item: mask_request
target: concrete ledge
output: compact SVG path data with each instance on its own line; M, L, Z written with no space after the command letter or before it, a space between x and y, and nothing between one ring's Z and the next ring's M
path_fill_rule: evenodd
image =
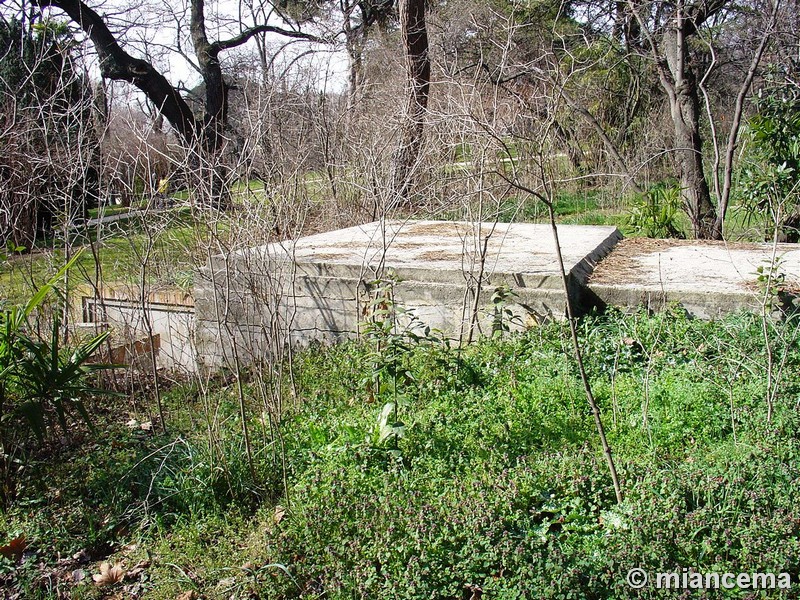
M759 266L767 273L775 257L778 273L782 273L787 289L800 289L800 247L792 244L752 244L691 240L669 240L629 239L621 242L608 257L599 264L589 280L588 288L603 304L632 309L642 305L658 311L669 303L680 303L690 314L702 318L715 318L744 309L759 310L763 299L763 284L759 283Z

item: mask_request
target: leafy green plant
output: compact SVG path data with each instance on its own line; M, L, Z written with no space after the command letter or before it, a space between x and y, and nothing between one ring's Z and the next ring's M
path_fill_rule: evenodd
M765 239L772 239L776 230L781 241L796 242L800 239L800 96L793 86L784 86L770 80L767 87L759 91L756 102L758 113L752 117L749 123L751 146L751 161L742 171L740 182L740 191L743 202L742 207L750 217L760 214L766 222Z
M68 432L67 415L68 411L76 411L88 426L92 428L92 420L82 400L88 395L110 393L109 391L93 387L87 380L86 376L93 372L114 367L107 364L91 363L90 359L106 340L110 332L105 331L98 334L72 348L64 348L60 338L61 320L54 316L52 323L51 336L46 340L31 337L25 334L17 334L19 349L18 356L12 372L21 402L15 411L26 419L37 438L42 441L46 435L50 415L54 415L64 434Z
M782 386L783 373L788 357L787 350L796 345L798 332L796 315L797 317L798 297L787 286L782 256L774 256L772 261L757 268L757 284L761 298L761 320L763 343L766 361L765 369L766 387L765 397L768 408L767 421L771 420L779 390Z
M521 318L514 314L513 310L508 306L510 301L514 298L518 296L511 288L505 285L496 287L491 297L493 307L492 312L492 337L498 337L510 331L511 324L521 324Z
M369 366L369 376L365 382L370 391L371 398L391 398L383 405L378 422L377 444L381 445L391 440L396 451L400 440L405 434L406 425L399 417L400 408L409 404L402 390L414 381L414 376L409 367L409 357L416 346L423 342L432 342L437 339L429 327L421 322L412 311L400 306L395 300L394 289L400 282L395 273L391 272L386 278L373 281L370 285L374 294L368 308L369 319L361 324L362 332L373 348L366 356Z
M759 265L756 270L756 283L764 303L764 310L768 314L778 311L782 314L788 314L797 304L797 297L791 291L786 282L783 257L776 257L774 261L764 265Z
M80 253L76 253L72 260L35 293L31 296L26 304L7 307L0 307L0 347L0 425L6 417L5 407L10 385L15 374L15 370L21 355L21 341L24 336L24 331L32 315L43 303L48 294L63 275L79 258Z
M359 401L375 338L299 351L294 366L300 402L272 424L251 415L253 439L270 439L270 427L280 428L286 442L288 494L283 498L282 471L265 450L254 454L260 481L276 490L254 502L240 429L237 393L229 383L211 381L209 398L216 416L213 436L196 421L195 387L178 385L167 392L166 402L175 403L173 437L125 425L126 402L96 417L94 444L77 444L25 465L19 501L0 516L0 546L24 533L35 559L0 566L0 578L13 569L24 598L49 597L33 591L50 569L62 568L60 594L81 597L105 591L74 582L69 573L80 566L63 560L88 547L95 561L124 562L128 571L141 560L142 575L126 577L125 585L140 585L144 595L167 600L190 590L207 597L423 599L473 597L480 588L484 598L682 598L687 590L633 590L624 581L633 564L652 572L669 572L687 565L705 572L789 571L795 581L800 561L800 417L793 406L800 393L800 349L787 345L784 383L770 423L763 403L764 361L759 315L741 314L710 322L692 319L676 306L658 314L609 312L585 317L578 333L597 398L614 424L609 430L625 483L625 502L617 505L609 481L575 366L564 360L566 323L550 321L523 333L483 339L458 349L441 344L413 343L398 365L399 419L407 424L395 452L392 434L377 445L376 418L380 412L389 428L398 421L386 405L395 398L391 377L382 371L378 404ZM641 428L643 392L648 387L650 428ZM402 333L405 321L400 316L392 333ZM768 597L795 597L772 589ZM699 598L731 597L713 591Z
M9 258L15 254L19 254L25 251L26 247L21 245L15 244L10 238L6 243L5 247L0 249L0 264L7 262Z
M679 220L682 210L681 188L674 184L659 183L643 194L639 195L629 212L627 219L627 225L637 234L652 238L684 238L685 236L680 230Z
M89 394L109 393L94 387L88 382L87 374L113 366L89 362L91 358L110 334L103 332L71 347L64 344L61 335L61 323L58 317L53 317L50 335L46 338L39 337L34 322L48 295L56 290L56 284L80 256L80 251L30 298L26 304L12 306L0 311L0 448L3 471L6 479L10 476L10 464L18 450L19 441L12 441L18 432L18 421L26 422L28 430L41 442L55 421L65 434L68 430L67 416L73 411L91 427L92 420L82 400Z

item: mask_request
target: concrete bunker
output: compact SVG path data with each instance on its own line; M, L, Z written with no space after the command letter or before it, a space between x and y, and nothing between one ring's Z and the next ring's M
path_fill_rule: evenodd
M503 290L503 308L514 316L505 322L512 329L529 327L546 319L563 317L566 301L557 263L553 236L549 225L476 223L443 221L382 221L213 256L197 274L194 296L175 290L148 290L143 311L141 292L136 286L108 285L78 292L80 313L73 318L91 330L108 327L115 331L121 357L115 362L134 363L148 360L155 347L157 367L172 370L219 369L273 358L288 347L356 337L389 287L394 305L410 312L398 315L400 326L427 326L452 339L467 341L492 331L498 308L492 301ZM578 313L608 305L632 311L641 305L657 311L670 303L679 303L693 316L713 319L738 310L761 310L764 299L764 276L771 268L788 295L800 292L800 247L793 244L753 244L688 240L623 239L614 227L560 225L558 229L567 272L570 298Z
M561 318L565 310L565 296L556 258L554 238L549 225L520 223L476 223L445 221L382 221L215 256L200 270L195 287L195 342L201 367L212 368L261 360L273 354L276 346L306 344L314 340L332 341L357 335L383 282L393 279L393 302L411 312L419 323L438 330L451 339L466 339L491 329L493 291L499 288L509 290L507 307L514 313L513 326L521 327L546 318ZM615 227L562 225L558 229L571 299L578 312L589 309L594 299L585 286L596 263L612 249L622 237Z

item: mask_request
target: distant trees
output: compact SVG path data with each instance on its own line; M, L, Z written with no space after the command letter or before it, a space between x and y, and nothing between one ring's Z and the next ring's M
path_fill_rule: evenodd
M99 194L97 113L90 83L78 65L74 56L75 42L67 27L54 22L13 18L7 21L0 21L0 171L0 244L30 249L36 240L51 234L57 222L68 222L76 217L85 216L87 209L97 205Z
M459 53L459 73L482 70L497 88L517 99L529 118L548 121L550 134L582 178L607 175L622 177L635 192L647 188L651 179L675 178L695 237L720 239L731 196L739 135L754 83L760 78L762 58L770 52L781 13L789 16L779 0L757 0L745 5L724 0L697 1L651 0L596 0L520 2L494 0L472 12L482 14L485 22L476 20L470 39L464 38ZM455 10L470 11L471 2L464 0Z
M309 41L322 41L318 37L295 28L283 27L265 23L241 23L224 39L212 39L208 34L205 0L190 0L188 29L194 54L195 66L202 79L204 92L202 112L196 114L182 93L147 59L134 56L128 52L122 40L111 29L107 20L83 0L35 0L40 9L57 9L83 30L92 43L98 59L101 75L108 80L128 82L137 88L178 133L192 153L194 167L208 171L209 184L204 202L222 208L227 204L227 176L219 156L226 143L225 131L228 121L229 82L224 77L221 56L224 52L242 46L258 35L269 33ZM283 14L277 10L266 13L265 17ZM183 53L182 49L175 47L175 53Z
M725 0L705 0L690 2L628 0L620 14L626 47L650 58L665 96L674 130L673 152L677 159L680 186L695 237L722 239L723 223L729 200L734 151L736 147L745 99L757 74L761 60L774 31L780 0L746 6ZM711 163L711 179L716 184L713 202L705 162L709 159L704 147L706 137L711 137L715 158ZM717 112L712 108L711 83L717 83ZM718 129L727 129L727 142L723 148L717 137ZM730 118L723 126L719 103ZM704 133L704 117L711 134ZM747 29L745 19L756 25ZM726 182L720 186L720 177Z
M354 161L364 159L377 169L354 187L377 198L363 203L416 209L421 166L448 155L446 148L459 146L459 119L470 120L457 105L458 85L473 86L486 113L499 117L492 133L521 157L545 134L572 169L572 177L588 185L612 179L624 181L624 189L642 193L658 181L675 180L695 237L720 238L734 187L740 132L747 120L752 90L760 81L762 59L771 60L779 15L792 13L782 0L751 0L744 4L721 0L543 0L520 2L508 0L434 2L425 0L245 0L238 15L211 14L205 0L189 0L184 13L174 8L163 18L174 23L176 42L160 42L162 51L188 59L202 81L193 90L200 99L193 102L181 83L168 80L159 65L153 43L133 44L125 14L103 15L92 0L34 0L34 16L66 14L92 43L101 75L107 80L128 82L146 98L154 121L167 120L184 155L156 149L159 160L180 160L184 171L201 182L193 196L206 205L226 208L238 152L251 153L240 162L267 174L274 149L289 122L297 136L282 155L291 169L323 170L331 194L339 203L340 179L360 172ZM269 46L268 35L282 46L298 42L342 50L349 60L346 89L319 94L314 85L299 85L272 73L281 48ZM25 12L6 3L0 12L17 18ZM166 129L143 137L166 145ZM246 109L230 109L233 97L245 98ZM289 148L302 145L304 158L292 157ZM248 60L261 71L235 68ZM257 56L246 57L246 45L256 46ZM439 135L438 148L423 141ZM42 82L29 80L34 89L45 89Z
M395 0L339 0L339 6L343 19L342 33L344 34L345 44L349 62L348 93L348 110L354 110L361 87L364 75L363 70L363 56L370 32L375 26L387 27L395 15Z

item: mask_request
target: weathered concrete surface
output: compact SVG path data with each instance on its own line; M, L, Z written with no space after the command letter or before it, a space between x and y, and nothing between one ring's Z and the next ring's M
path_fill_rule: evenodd
M194 345L194 301L188 293L174 289L149 289L143 301L147 311L142 310L142 296L138 286L118 283L109 283L96 290L88 285L73 291L74 304L79 313L73 316L73 321L81 323L84 330L89 331L94 328L111 330L112 346L130 349L124 362L135 368L148 370L149 352L136 352L137 344L150 344L147 340L156 339L156 367L171 371L194 372L198 366Z
M680 303L690 314L702 318L714 318L743 309L759 310L764 298L763 287L758 281L758 268L763 267L765 274L776 257L779 271L785 276L784 284L790 289L800 289L800 247L793 244L779 244L773 249L773 244L751 244L688 240L627 239L621 242L608 257L597 266L589 281L589 288L603 304L631 309L643 305L656 311L673 302Z
M514 293L503 307L512 311L513 319L503 318L512 329L564 315L565 299L551 231L548 225L418 221L375 223L216 256L197 274L194 297L177 290L149 290L143 312L137 286L107 285L98 292L91 288L76 291L81 309L72 322L89 322L87 329L110 327L119 343L134 348L148 339L158 339L157 367L173 370L192 370L246 364L275 356L291 345L357 336L361 325L374 317L374 308L393 305L409 310L418 321L411 322L408 314L397 315L399 327L427 325L454 339L469 339L491 331L496 309L491 296L503 285ZM559 226L559 233L567 271L569 293L578 312L602 304L632 309L642 304L656 311L671 302L681 303L692 315L711 319L743 308L760 310L764 292L756 271L773 263L772 245L673 240L621 239L614 227ZM773 250L786 288L800 291L800 247L784 243ZM148 332L144 316L148 316L152 330Z
M502 285L513 291L507 306L513 313L512 327L564 314L566 298L559 273L552 233L548 225L524 224L497 224L435 221L376 222L215 257L201 270L195 286L196 340L199 358L206 367L220 367L237 359L244 364L269 356L286 344L335 339L357 335L360 324L369 319L371 308L389 291L375 280L396 279L391 291L394 305L408 309L420 322L453 338L466 338L490 331L495 308L491 295ZM568 276L569 292L578 310L588 308L585 283L595 264L622 238L615 227L559 226L560 243Z

